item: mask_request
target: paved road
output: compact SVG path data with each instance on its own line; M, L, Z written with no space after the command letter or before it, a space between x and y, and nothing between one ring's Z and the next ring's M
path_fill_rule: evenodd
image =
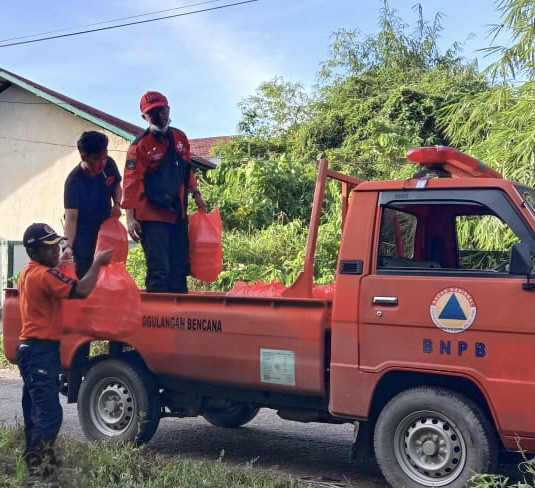
M352 425L327 425L315 423L306 424L280 420L273 410L263 409L252 422L239 429L227 429L214 427L201 418L176 419L172 418L162 419L158 431L147 447L160 454L184 456L189 458L217 460L223 450L223 459L230 463L244 464L254 460L255 465L265 468L272 468L295 475L305 480L324 481L326 486L370 488L384 488L388 486L374 463L355 463L349 460L352 432ZM12 424L18 419L21 423L20 403L21 381L17 378L0 378L0 423ZM61 434L85 441L79 424L75 405L67 405L62 397L64 409L64 419Z

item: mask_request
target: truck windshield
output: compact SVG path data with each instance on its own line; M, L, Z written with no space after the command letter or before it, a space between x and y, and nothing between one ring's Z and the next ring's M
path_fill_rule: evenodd
M535 189L527 186L521 185L515 185L515 187L520 194L527 203L529 209L535 218Z

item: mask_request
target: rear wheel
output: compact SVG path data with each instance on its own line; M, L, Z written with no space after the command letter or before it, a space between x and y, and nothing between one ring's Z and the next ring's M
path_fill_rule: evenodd
M160 406L159 393L155 383L148 371L140 367L129 364L119 360L104 360L93 366L88 372L81 385L78 398L78 416L85 435L91 440L102 440L115 442L128 441L139 443L148 442L156 432L160 417Z
M496 461L497 445L492 426L483 411L469 399L453 391L432 387L420 387L400 393L387 404L379 416L375 428L374 443L376 458L384 477L394 487L415 487L442 486L462 488L474 472L486 473L491 472Z
M250 422L259 412L260 409L247 404L233 404L225 408L214 408L208 409L203 413L203 417L210 423L216 426L230 428L236 428Z

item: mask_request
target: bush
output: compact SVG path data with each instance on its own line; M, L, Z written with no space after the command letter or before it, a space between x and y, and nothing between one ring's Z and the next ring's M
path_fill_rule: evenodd
M145 287L146 266L144 254L140 243L129 249L129 251L126 266L127 270L134 280L140 289L144 289Z
M207 283L188 277L189 289L196 290L227 291L239 280L248 282L277 280L286 285L292 284L303 267L308 228L297 220L288 223L276 222L264 229L253 231L228 230L223 232L223 269L217 280L212 283ZM317 283L329 283L333 281L338 248L340 221L333 218L321 225L318 240L318 248L315 264L315 275ZM136 246L130 250L126 268L141 289L145 288L146 263L141 246Z
M11 363L9 362L5 356L4 350L3 339L3 335L4 334L0 333L0 368L12 367Z

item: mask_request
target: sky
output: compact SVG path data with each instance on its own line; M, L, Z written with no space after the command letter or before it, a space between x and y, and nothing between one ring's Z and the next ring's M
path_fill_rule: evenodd
M144 127L139 110L139 98L146 90L158 90L166 95L170 103L172 124L184 130L191 139L235 134L240 117L239 102L252 95L262 82L281 76L285 81L300 83L309 91L313 90L321 64L329 58L329 46L334 32L342 29L356 30L365 35L376 33L383 0L258 0L227 7L242 0L99 0L89 2L77 2L70 0L21 0L2 3L0 30L0 67L115 116ZM462 54L467 60L478 59L479 65L484 67L489 61L477 50L490 46L489 26L501 22L494 0L420 0L425 20L432 21L437 11L444 15L441 45L445 50L454 42L464 43ZM57 35L176 14L188 14L164 20L14 46L3 45L41 37L33 34ZM408 25L414 26L417 15L413 7L417 0L389 0L389 4ZM142 15L168 9L175 9L148 16ZM124 19L113 23L102 23L116 19Z

